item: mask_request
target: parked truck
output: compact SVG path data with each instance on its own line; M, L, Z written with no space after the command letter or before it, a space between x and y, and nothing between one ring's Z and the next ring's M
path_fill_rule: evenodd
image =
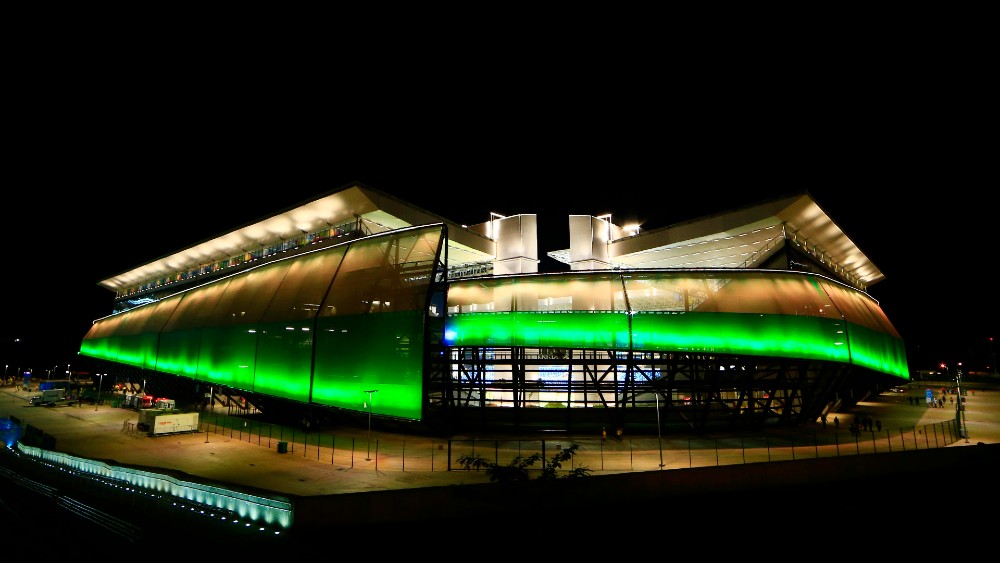
M29 398L29 404L33 406L54 406L60 404L72 405L76 402L66 398L66 389L42 389L40 393Z
M199 425L199 413L183 413L170 409L144 409L139 412L139 418L137 429L141 431L146 431L148 436L196 432Z

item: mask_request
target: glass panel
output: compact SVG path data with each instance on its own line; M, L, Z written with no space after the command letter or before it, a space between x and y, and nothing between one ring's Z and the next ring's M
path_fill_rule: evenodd
M453 281L449 286L447 300L448 314L465 313L476 313L512 310L513 289L509 287L514 283L509 280L501 280L490 279L484 280ZM497 304L497 295L504 297Z
M141 330L147 318L146 311L151 310L151 306L147 305L143 307L132 309L122 314L122 318L115 335L117 342L117 352L116 361L135 366L144 366L147 351L143 347Z
M207 319L203 331L199 356L198 375L207 381L245 389L253 389L258 323L290 266L289 259L256 268L233 278L215 308Z
M180 300L175 298L158 301L152 304L142 307L146 321L139 328L140 333L137 343L140 349L138 353L143 358L142 367L146 369L155 369L157 362L157 349L161 330L174 311Z
M839 318L839 313L833 309L831 300L817 282L815 278L795 274L787 275L775 272L762 273L748 272L716 279L718 283L710 297L714 310L719 312L736 313L803 315L833 318Z
M204 286L198 287L170 299L180 300L173 314L164 326L160 339L157 357L157 370L193 377L198 373L198 362L201 345L201 329L226 290L232 278L226 278Z
M378 390L369 408L380 414L415 419L422 418L422 386L425 313L429 302L430 282L443 234L443 226L434 226L402 232L393 232L351 243L317 322L313 402L356 410L365 410L368 398L367 390Z
M623 276L629 304L633 311L689 311L701 308L708 301L710 292L709 287L701 277L694 277L689 274L679 275L666 273L657 275L645 274L633 275L627 274Z
M258 326L257 354L254 391L307 402L310 398L315 318L346 251L347 246L340 246L292 259L291 265Z
M636 310L633 320L633 345L640 350L684 350L715 353L765 355L780 355L803 358L847 361L849 357L839 313L815 278L800 275L775 272L682 272L633 276L626 279L629 301Z
M124 314L119 314L94 321L81 344L80 352L86 355L113 361L117 359L120 341L115 335L124 320Z
M849 337L851 360L855 364L879 371L909 378L905 347L904 343L879 305L868 296L833 283L825 282L826 289L847 322L846 330Z
M815 276L793 273L750 271L729 272L674 271L668 272L622 272L631 315L631 347L643 351L692 351L708 353L767 355L857 363L895 375L906 374L902 342L879 307L863 294L842 288ZM614 313L624 308L624 301L611 276L603 273L509 280L461 280L450 283L445 340L449 346L525 346L629 349L628 317ZM862 322L867 331L847 325L841 315L841 303L849 309L848 318ZM499 303L510 303L511 312L489 312ZM578 307L594 307L592 316L584 316ZM613 307L613 312L599 312L601 306ZM534 306L539 312L521 312ZM862 337L866 338L864 348L859 347Z
M621 278L617 275L598 274L585 276L569 275L518 278L514 285L515 294L513 311L625 311L624 301L621 300L622 288Z
M455 281L449 286L448 303L449 316L446 326L445 341L450 346L510 346L599 348L628 346L628 323L620 278L617 274L536 276L513 279Z
M825 282L825 289L840 312L849 323L863 326L869 329L885 333L899 338L898 334L878 304L868 296L861 293L830 282Z
M639 350L682 351L733 354L770 355L842 361L849 361L848 349L842 336L843 321L806 316L726 313L674 313L640 312L632 316L633 345Z

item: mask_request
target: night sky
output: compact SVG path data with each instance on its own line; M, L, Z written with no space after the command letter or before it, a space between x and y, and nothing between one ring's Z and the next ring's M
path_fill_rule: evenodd
M125 95L104 86L66 101L47 91L20 91L35 111L12 128L2 223L6 251L0 351L4 364L31 365L37 374L57 364L72 363L91 320L111 313L112 293L96 285L105 278L356 181L463 224L484 222L491 212L538 214L540 272L566 270L544 252L568 247L568 214L611 214L618 225L634 219L646 230L797 192L807 190L886 277L869 288L907 343L911 371L963 360L969 369L993 370L989 337L1000 338L995 260L997 241L995 156L979 141L986 99L977 78L950 75L947 86L913 88L871 69L853 86L816 73L782 90L777 83L717 80L664 92L623 79L616 86L575 83L560 84L535 75L546 88L530 94L509 86L492 89L490 99L473 90L482 80L448 99L385 98L332 102L329 91L296 90L293 78L285 90L238 88L203 74L197 89L146 80ZM163 85L153 96L138 87Z

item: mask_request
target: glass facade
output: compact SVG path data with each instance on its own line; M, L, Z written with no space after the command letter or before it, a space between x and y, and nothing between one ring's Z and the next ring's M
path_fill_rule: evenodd
M852 372L860 379L880 375L908 378L904 344L876 302L864 293L810 272L754 270L584 271L580 272L450 281L445 332L449 386L440 394L444 403L451 396L456 407L504 407L495 413L509 411L508 425L553 420L549 406L580 413L560 420L564 424L621 422L626 415L631 426L674 424L701 428L715 424L757 424L767 420L806 420L837 399L837 389L853 389Z
M908 378L904 344L878 304L865 293L814 273L774 270L657 270L593 271L459 279L448 283L446 300L440 291L445 227L435 225L383 233L271 262L96 321L80 346L82 354L241 390L306 403L413 420L424 420L427 407L655 407L663 402L665 415L689 419L682 409L702 404L721 417L751 413L812 413L823 405L802 403L827 366L858 367L899 378ZM369 405L369 390L378 391Z
M736 355L772 356L851 363L898 377L908 377L904 343L876 302L864 294L823 277L797 272L744 270L724 271L674 271L599 273L456 281L449 285L445 341L448 346L475 347L505 347L572 348L645 352L685 352Z
M393 231L262 265L249 270L95 322L81 343L81 354L139 367L185 376L201 381L293 400L361 411L367 409L367 390L378 389L378 399L370 406L373 413L417 420L422 416L423 351L431 285L444 238L443 225Z

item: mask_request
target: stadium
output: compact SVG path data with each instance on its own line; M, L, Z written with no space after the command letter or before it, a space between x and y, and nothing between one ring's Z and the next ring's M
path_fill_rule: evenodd
M809 422L909 379L904 342L868 289L884 276L806 191L650 231L614 224L612 216L568 215L569 249L543 249L566 271L540 273L536 214L490 215L483 224L462 225L356 182L98 282L114 294L114 311L94 321L80 345L80 353L99 362L117 385L186 402L216 401L255 416L284 421L365 423L427 433L566 431L627 427L631 433L753 428Z

